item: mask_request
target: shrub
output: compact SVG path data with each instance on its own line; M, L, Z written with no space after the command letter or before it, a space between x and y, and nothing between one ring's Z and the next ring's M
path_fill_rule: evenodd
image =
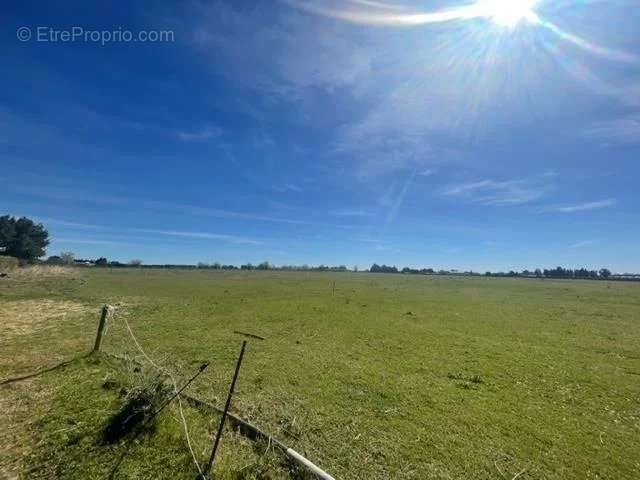
M19 261L17 258L8 256L0 256L0 271L5 271L12 270L18 267L19 265Z

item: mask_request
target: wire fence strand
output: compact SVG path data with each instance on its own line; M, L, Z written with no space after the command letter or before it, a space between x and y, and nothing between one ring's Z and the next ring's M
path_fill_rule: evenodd
M122 320L128 332L136 347L151 366L155 368L159 372L169 377L173 385L174 393L178 392L178 388L173 374L166 368L159 365L147 354L134 334L129 323L124 315L117 317ZM202 475L202 471L193 449L188 426L183 410L182 399L178 395L178 408L186 439L188 448L192 457L194 463L198 471L199 475ZM116 319L116 311L114 310L112 314L112 319Z

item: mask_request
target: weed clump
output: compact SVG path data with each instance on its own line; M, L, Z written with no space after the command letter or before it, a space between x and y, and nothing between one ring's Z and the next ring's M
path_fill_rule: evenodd
M170 395L170 388L161 381L157 381L149 385L133 388L126 392L123 404L119 411L110 418L102 432L101 444L106 445L116 443L137 429L152 415L154 408ZM151 432L154 430L154 424L144 426Z

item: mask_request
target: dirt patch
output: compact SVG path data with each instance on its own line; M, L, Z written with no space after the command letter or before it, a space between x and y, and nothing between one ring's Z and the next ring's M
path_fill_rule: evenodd
M95 309L80 303L69 301L60 301L45 299L37 300L21 300L4 302L0 304L0 334L5 335L23 335L54 326L59 323L65 321L67 317L76 317L91 313L95 313Z

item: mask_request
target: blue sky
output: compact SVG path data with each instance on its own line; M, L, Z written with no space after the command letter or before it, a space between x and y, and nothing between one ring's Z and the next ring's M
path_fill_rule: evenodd
M223 262L227 263L334 264L369 266L372 262L423 267L491 270L562 266L609 267L618 272L640 271L639 159L640 147L640 13L634 1L538 1L515 26L498 21L499 1L485 0L481 11L469 2L384 3L365 0L312 2L293 0L264 2L134 2L115 10L107 2L9 3L3 5L2 72L0 79L0 166L2 213L31 216L45 223L52 236L49 255L68 249L83 257L168 263ZM172 41L93 41L79 36L73 41L55 41L48 30L69 31L97 31L172 31ZM18 28L28 27L32 35L26 42L18 39Z

